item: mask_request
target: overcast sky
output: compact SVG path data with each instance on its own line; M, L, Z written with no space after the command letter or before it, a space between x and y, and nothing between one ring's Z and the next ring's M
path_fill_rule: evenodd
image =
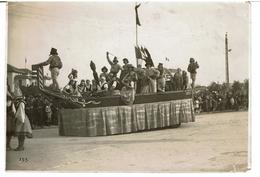
M89 66L90 60L95 61L99 73L102 66L110 67L106 59L106 51L110 51L121 59L127 57L133 65L136 63L134 50L135 40L135 19L134 2L126 2L120 3L116 2L60 3L23 3L9 3L8 36L8 63L18 67L24 67L25 56L27 59L27 69L33 64L47 60L51 47L57 48L64 66L60 74L59 80L63 87L68 81L67 76L73 67L78 70L79 79L92 79L92 73ZM138 27L138 38L139 44L146 46L149 50L156 66L161 62L168 68L175 68L179 67L186 70L191 56L196 59L200 66L197 77L197 84L206 85L213 81L219 81L221 84L225 79L225 32L228 32L229 42L229 46L233 51L229 53L230 75L230 81L237 80L242 81L249 77L249 57L250 59L249 32L249 3L185 3L169 2L165 3L153 2L141 4L139 11L139 16L142 27ZM165 57L169 57L170 61L165 61ZM44 71L49 72L48 67Z

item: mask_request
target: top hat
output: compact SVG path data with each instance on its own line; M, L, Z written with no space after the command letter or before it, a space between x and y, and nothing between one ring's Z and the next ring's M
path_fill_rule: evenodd
M58 55L57 50L56 48L51 48L50 55Z

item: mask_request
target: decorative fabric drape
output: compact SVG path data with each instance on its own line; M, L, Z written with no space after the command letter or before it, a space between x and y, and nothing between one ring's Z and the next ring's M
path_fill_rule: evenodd
M60 135L69 136L97 136L119 134L127 133L166 127L177 125L180 123L194 122L195 120L192 101L191 99L185 99L183 100L178 100L162 102L158 102L145 104L138 104L126 106L117 106L105 107L93 108L71 109L62 109L60 113Z

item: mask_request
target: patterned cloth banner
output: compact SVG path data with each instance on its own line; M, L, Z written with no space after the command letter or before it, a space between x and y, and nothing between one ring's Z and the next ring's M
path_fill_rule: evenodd
M62 109L60 115L60 135L69 136L100 136L107 135L120 134L140 131L145 130L149 130L177 125L180 123L194 122L195 120L192 101L191 99L184 99L182 100L177 100L144 104L138 104L126 106L116 106L106 107L92 108L70 109Z

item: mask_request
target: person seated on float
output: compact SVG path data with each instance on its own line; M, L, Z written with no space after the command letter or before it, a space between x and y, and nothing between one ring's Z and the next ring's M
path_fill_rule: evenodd
M100 90L105 91L107 91L109 87L108 88L108 84L105 77L103 75L100 79Z
M68 75L69 81L69 83L64 87L63 91L68 94L72 94L74 95L77 90L77 80L76 82L77 76L77 70L72 69L71 73Z
M116 56L114 58L112 63L111 59L109 57L109 52L107 52L106 55L108 61L111 66L110 73L111 73L115 76L117 76L118 72L123 69L121 67L118 63L118 60Z
M107 81L108 75L108 71L107 67L104 66L104 68L103 66L101 70L102 72L99 77L100 79L103 75L106 79Z
M165 70L162 63L159 63L158 66L157 70L160 72L159 77L157 79L157 91L160 92L165 92L166 79L166 75Z
M92 90L92 85L89 79L86 80L85 89L86 92L91 92Z
M157 70L153 68L152 67L152 63L148 62L144 65L146 66L145 73L145 75L149 82L148 83L148 87L146 84L145 88L146 86L146 90L144 90L145 92L143 93L156 93L157 91L157 84L156 80L158 76L159 77L160 72Z
M99 85L95 79L93 79L92 82L92 89L90 90L94 93L97 92L101 90Z
M119 90L120 82L119 78L115 76L111 73L109 73L107 82L108 84L108 86L109 90L113 91L114 90Z
M182 86L183 82L181 70L182 69L178 68L176 73L174 75L172 81L173 87L175 91L177 91L182 90L183 84Z
M82 79L80 83L77 87L78 87L78 90L80 94L84 94L86 91L86 85L85 80Z

